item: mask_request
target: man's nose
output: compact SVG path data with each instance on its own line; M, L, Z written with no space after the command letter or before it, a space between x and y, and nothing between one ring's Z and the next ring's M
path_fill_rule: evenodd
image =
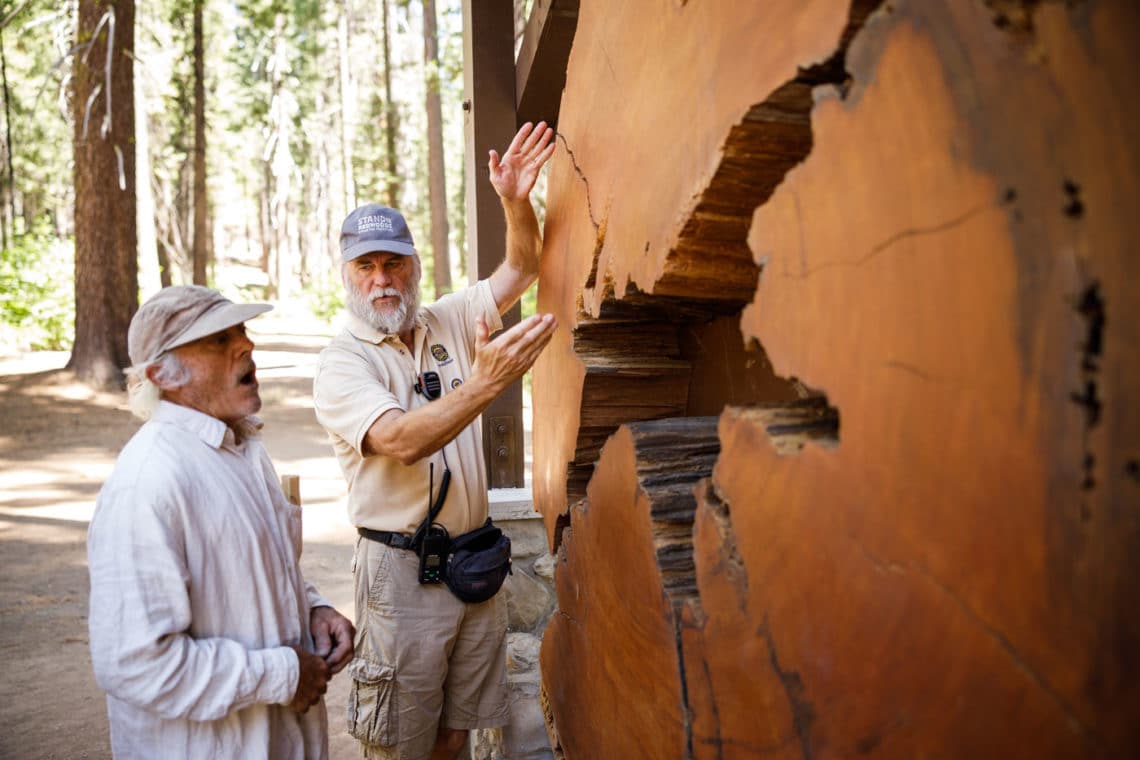
M381 267L377 271L372 277L371 288L386 288L390 286L392 282L392 276Z

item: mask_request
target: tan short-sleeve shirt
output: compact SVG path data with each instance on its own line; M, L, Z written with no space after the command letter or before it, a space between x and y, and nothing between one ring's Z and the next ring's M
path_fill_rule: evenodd
M439 373L443 395L460 386L470 375L474 359L476 323L481 316L493 332L503 326L488 282L484 280L469 288L450 294L423 308L414 333L413 350L409 350L397 336L380 332L350 314L345 329L321 352L314 381L314 402L317 418L328 433L348 485L348 516L354 526L412 534L426 516L429 504L429 478L433 495L438 494L445 467L451 471L451 484L438 521L454 536L479 527L487 517L487 489L481 427L478 418L438 452L406 467L395 459L380 455L364 457L361 453L366 432L380 415L393 408L407 411L432 402L414 391L418 374L429 370Z

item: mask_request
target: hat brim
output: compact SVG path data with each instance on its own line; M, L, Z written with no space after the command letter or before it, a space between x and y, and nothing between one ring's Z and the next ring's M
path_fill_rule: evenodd
M162 351L167 351L187 344L245 322L274 308L271 304L245 304L226 303L206 313L200 317L185 331L164 347Z
M342 252L342 260L346 262L368 253L377 252L389 252L407 256L416 254L414 246L399 241L387 240L364 240L354 244Z

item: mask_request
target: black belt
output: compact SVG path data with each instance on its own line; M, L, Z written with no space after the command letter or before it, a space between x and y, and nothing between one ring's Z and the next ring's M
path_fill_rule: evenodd
M379 542L397 549L412 550L412 536L407 534L385 531L380 531L358 526L357 531L359 535L370 540Z

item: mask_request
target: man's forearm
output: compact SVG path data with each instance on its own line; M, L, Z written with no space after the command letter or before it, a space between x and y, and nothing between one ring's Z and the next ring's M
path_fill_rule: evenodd
M430 403L405 412L393 409L378 418L365 435L366 455L382 454L393 458L407 466L439 450L476 419L501 390L490 383L473 379Z
M537 218L529 199L512 199L502 198L502 203L506 220L506 255L504 260L491 276L492 291L501 314L515 303L538 276L542 241Z
M506 235L507 250L506 255L506 262L525 276L537 277L539 264L539 254L542 241L537 219L529 199L517 200L502 199L507 226Z

